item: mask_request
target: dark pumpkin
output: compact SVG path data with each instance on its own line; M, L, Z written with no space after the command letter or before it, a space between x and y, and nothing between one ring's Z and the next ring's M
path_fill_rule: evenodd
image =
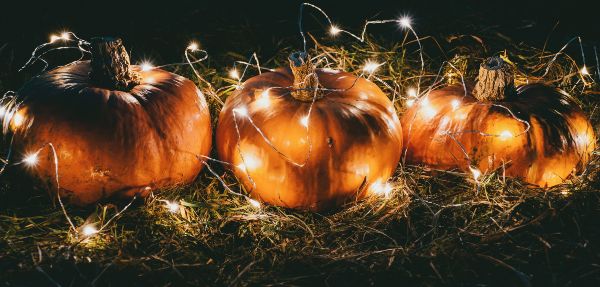
M513 75L510 67L500 58L495 57L487 60L481 66L477 83L474 88L467 87L467 95L463 86L450 86L433 91L408 108L402 119L407 164L424 164L437 169L458 169L469 172L473 167L482 172L489 172L504 166L506 175L521 178L527 182L543 187L548 187L561 183L587 163L594 148L596 140L593 128L584 113L567 93L544 84L529 84L514 88Z
M35 152L49 142L56 148L61 196L78 205L91 204L107 198L141 196L147 195L150 190L173 185L188 183L195 178L203 166L199 157L209 153L211 144L211 129L208 108L204 97L192 81L160 69L141 71L140 66L129 66L129 58L119 39L96 38L92 43L92 60L75 62L37 76L20 89L15 113L10 120L9 129L14 137L14 157L21 157ZM52 191L55 187L55 166L51 149L45 148L38 153L38 162L33 166L26 166L24 170L28 177L42 183Z

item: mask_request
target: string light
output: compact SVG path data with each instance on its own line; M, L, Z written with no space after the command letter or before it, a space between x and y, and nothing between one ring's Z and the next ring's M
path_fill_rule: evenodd
M378 63L368 60L363 67L363 71L369 73L369 74L373 74L383 63Z
M301 125L303 125L303 126L308 128L309 122L309 117L307 116L305 116L301 118L300 121Z
M48 42L53 43L61 39L62 38L58 35L53 34L51 35L50 36L50 41Z
M258 201L254 199L250 198L248 198L248 201L250 205L257 209L260 209L261 207L261 203Z
M265 108L269 106L270 106L270 100L269 89L265 89L264 91L260 93L260 95L256 101L256 105L260 108Z
M410 17L408 16L402 16L398 21L401 27L405 28L409 28L413 27L411 25L412 21Z
M140 64L140 66L141 70L145 72L149 71L153 69L154 69L154 67L150 62L146 61L145 61Z
M90 224L86 225L82 228L82 233L85 237L89 237L94 235L98 233L99 231L94 225Z
M406 102L406 106L409 107L413 106L415 101L415 99L407 99Z
M586 66L584 65L580 71L581 74L585 76L589 75L589 72Z
M34 152L36 153L32 153L25 156L22 161L26 166L31 167L36 166L38 162L38 152Z
M456 99L453 99L451 103L453 111L457 109L460 105L460 101Z
M240 76L238 70L234 68L229 71L229 77L237 80L240 80Z
M329 33L333 36L335 36L339 34L342 30L338 27L335 25L331 25L330 28Z
M15 127L18 127L22 125L25 119L23 115L19 112L16 112L12 120Z
M388 182L382 182L382 180L378 180L372 184L370 188L374 195L383 196L386 198L388 198L393 190L393 186Z
M172 213L177 213L179 211L180 207L180 206L177 202L165 201L165 207Z
M417 93L416 89L411 87L407 91L407 95L410 97L415 98L417 97Z
M242 116L247 117L248 115L248 109L245 107L237 107L239 108L234 108L233 111L234 112Z
M510 131L506 130L505 130L501 132L499 136L501 140L506 140L513 137L513 135Z
M195 42L189 42L191 43L187 46L187 50L194 52L198 50L199 49L199 45Z
M472 173L472 174L474 181L478 183L479 182L478 180L481 175L482 174L480 170L475 167L471 166L469 166L469 168Z
M61 39L64 40L70 40L70 33L68 32L62 32L60 36Z

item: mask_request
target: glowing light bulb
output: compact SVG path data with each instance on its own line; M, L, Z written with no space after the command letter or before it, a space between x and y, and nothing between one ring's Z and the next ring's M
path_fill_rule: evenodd
M335 25L331 25L329 32L332 36L334 36L338 35L341 31L341 29Z
M97 228L93 225L89 224L82 228L82 234L87 237L91 236L98 233L99 232Z
M589 75L589 73L587 67L584 65L580 71L582 75Z
M502 131L499 135L500 139L505 140L509 139L513 137L513 135L510 131L506 130Z
M248 111L246 107L241 107L233 109L233 113L234 112L242 116L248 116Z
M63 40L69 40L70 38L70 32L63 32L60 34L60 38Z
M481 171L475 167L469 166L470 171L472 172L473 178L475 182L478 182L478 180L481 175Z
M372 184L371 187L373 194L380 196L389 197L389 196L393 190L393 186L390 183L386 182L382 182L382 180L378 180Z
M37 165L38 161L38 154L37 152L35 153L29 154L24 157L22 161L25 164L29 167L33 167L33 166Z
M167 201L165 203L165 207L172 213L177 213L179 211L180 207L179 203Z
M307 116L309 115L305 116L300 119L300 123L305 127L308 127L309 121L309 116Z
M374 73L382 64L377 63L372 61L367 61L363 67L363 71L370 74Z
M61 36L53 34L51 35L50 36L50 43L53 43L61 39Z
M146 61L145 61L140 64L140 66L141 70L145 72L148 71L152 70L154 67L150 62Z
M453 101L452 99L451 106L452 104L453 111L457 109L460 105L460 101L456 99L454 99Z
M25 118L22 113L18 112L16 112L12 120L15 127L18 127L22 125L25 120Z
M239 73L237 69L234 68L230 70L229 73L230 78L232 78L238 80L240 79L240 77Z
M402 16L398 21L401 27L406 28L410 28L411 26L412 19L408 16Z
M414 105L415 99L407 99L406 104L407 107L410 107Z
M417 92L415 88L409 88L407 91L407 95L410 97L416 98L417 96Z
M190 42L190 43L187 48L187 50L189 50L193 52L198 50L199 48L198 44L195 42Z
M270 106L270 101L269 90L267 89L265 89L260 95L256 101L256 105L261 108L264 108Z
M249 204L255 208L260 209L261 207L261 203L258 201L254 199L250 198L248 198L248 202L251 203Z

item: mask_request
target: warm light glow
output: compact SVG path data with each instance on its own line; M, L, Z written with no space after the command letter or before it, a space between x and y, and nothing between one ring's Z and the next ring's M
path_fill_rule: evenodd
M333 36L335 36L341 32L341 28L340 30L337 26L333 25L330 28L329 33Z
M33 166L37 165L38 161L38 154L37 152L35 153L29 154L24 157L22 161L25 164L29 167L33 167Z
M234 112L242 116L248 116L248 111L246 107L241 107L233 109L233 113Z
M406 16L402 16L398 21L401 27L408 28L412 27L411 26L412 21L410 17Z
M414 106L413 105L415 101L415 99L407 99L406 104L407 108L408 107Z
M195 42L190 42L190 43L187 48L189 50L193 52L198 50L199 48L198 44Z
M97 228L93 225L90 224L85 226L82 229L82 234L87 237L91 236L99 232Z
M370 74L374 73L382 64L374 62L375 61L367 61L363 67L363 71Z
M501 132L499 136L501 138L499 139L505 140L509 139L513 137L513 135L510 131L506 130L505 130Z
M407 95L410 97L416 98L417 96L417 92L415 88L409 88L407 91Z
M372 184L370 188L373 193L374 194L380 196L389 197L389 196L393 190L393 187L390 183L386 182L382 182L382 180L378 180Z
M270 100L269 89L265 89L260 95L256 101L256 105L261 108L265 108L269 106L270 106Z
M307 116L309 115L305 116L300 119L300 123L305 127L308 127L309 121L309 116Z
M151 84L155 83L155 79L152 77L145 77L144 80L145 83Z
M261 203L258 201L254 199L250 198L248 198L248 202L255 208L260 209L261 207Z
M591 144L589 136L587 132L583 132L585 133L580 133L577 135L576 135L574 139L577 145L581 148L586 148L590 146Z
M244 153L243 156L243 162L235 166L243 171L250 170L248 171L253 170L261 166L262 161L257 157L250 153Z
M21 112L17 112L14 116L12 120L15 127L18 127L22 125L25 119Z
M584 65L582 69L580 71L582 75L589 75L589 73L587 67Z
M150 62L146 61L145 61L140 64L140 66L141 70L145 72L148 71L152 70L154 67Z
M165 202L165 206L170 212L174 213L177 213L179 211L180 207L179 203L167 201Z
M232 78L238 80L240 79L240 77L239 73L237 69L234 68L230 70L229 73L230 78Z
M478 181L478 180L481 175L481 171L475 167L469 166L470 171L472 172L473 178L477 183Z
M6 112L6 108L4 106L0 106L0 118L3 118Z
M454 99L453 101L452 99L451 106L452 104L453 111L457 109L460 105L460 101L456 99Z
M431 106L427 97L425 97L420 100L420 103L422 115L427 119L430 119L434 117L437 113L437 110L435 109Z
M60 36L61 39L64 40L69 40L70 38L70 33L68 32L62 32Z
M53 43L61 39L61 37L57 35L53 34L50 37L50 43Z

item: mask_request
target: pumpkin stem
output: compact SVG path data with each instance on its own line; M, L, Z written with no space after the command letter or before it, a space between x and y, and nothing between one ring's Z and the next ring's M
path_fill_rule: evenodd
M511 67L498 56L494 56L486 59L480 66L477 82L473 91L473 96L480 101L499 101L503 100L508 96L515 94L514 79L513 73Z
M125 91L140 83L140 78L138 74L130 70L130 61L129 56L122 43L122 39L109 37L98 37L91 40L91 66L90 79L93 84L102 87L115 90L121 90Z
M320 93L318 89L319 85L318 78L315 69L308 56L306 52L294 52L289 57L290 67L294 78L292 96L296 99L302 101L313 101L313 98L319 99L323 97L322 93Z

